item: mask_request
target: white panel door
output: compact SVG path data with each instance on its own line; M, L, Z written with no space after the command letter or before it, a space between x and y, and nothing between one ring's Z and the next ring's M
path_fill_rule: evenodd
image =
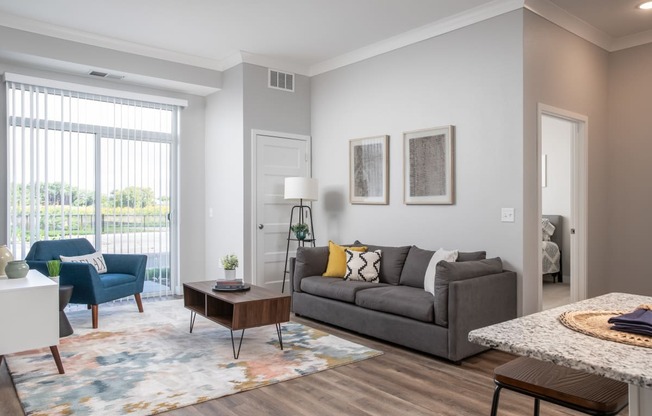
M298 201L284 199L284 178L299 176L306 177L310 176L310 143L309 136L256 134L254 138L256 142L256 183L255 190L256 194L255 233L255 284L276 291L280 292L284 276L285 258L291 207ZM290 249L295 250L296 246Z

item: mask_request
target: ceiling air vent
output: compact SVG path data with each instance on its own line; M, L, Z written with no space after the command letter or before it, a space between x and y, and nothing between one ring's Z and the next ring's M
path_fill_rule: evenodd
M116 80L120 80L124 79L124 76L120 75L111 74L99 71L97 71L93 70L89 72L89 75L102 78L112 79Z
M285 91L294 92L294 74L271 69L269 69L269 88L277 89Z

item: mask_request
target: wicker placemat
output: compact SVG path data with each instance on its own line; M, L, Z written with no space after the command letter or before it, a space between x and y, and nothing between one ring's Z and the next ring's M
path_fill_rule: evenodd
M629 333L610 329L611 325L607 322L609 318L626 313L622 311L569 311L559 315L559 320L564 326L581 333L602 339L642 347L652 348L652 337L650 336Z

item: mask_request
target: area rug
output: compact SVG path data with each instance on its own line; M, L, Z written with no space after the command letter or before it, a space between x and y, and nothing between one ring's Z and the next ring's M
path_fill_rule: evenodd
M149 415L292 379L376 356L383 353L294 322L282 324L284 350L280 350L276 330L273 325L246 330L239 359L234 359L229 330L197 315L192 335L189 331L190 311L184 308L181 300L145 303L145 313L139 314L134 304L100 307L99 329L92 330L90 311L78 310L67 314L76 333L61 340L59 348L66 374L59 375L48 348L7 356L7 363L24 410L29 415ZM240 331L236 331L236 349Z

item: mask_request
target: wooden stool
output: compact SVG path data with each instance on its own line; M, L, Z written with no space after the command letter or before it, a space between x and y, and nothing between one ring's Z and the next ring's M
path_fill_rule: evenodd
M500 392L503 388L527 395L535 399L534 408L534 415L539 416L540 399L546 401L590 415L615 415L628 405L628 384L546 362L526 357L520 357L495 369L494 381L496 385L492 405L491 416L496 416Z

